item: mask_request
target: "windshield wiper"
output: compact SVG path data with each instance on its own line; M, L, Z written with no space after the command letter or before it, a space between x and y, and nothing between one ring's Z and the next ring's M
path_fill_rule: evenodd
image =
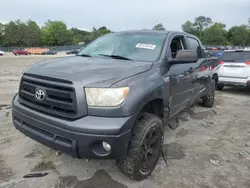
M133 60L126 57L125 57L118 55L113 55L103 54L99 54L97 55L108 57L110 57L114 59L119 59L126 60L133 61Z
M77 54L77 56L89 57L93 57L91 55L85 54Z

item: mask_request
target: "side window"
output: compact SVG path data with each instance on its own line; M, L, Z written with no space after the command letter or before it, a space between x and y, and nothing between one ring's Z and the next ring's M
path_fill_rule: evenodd
M171 42L170 46L172 57L173 58L175 58L178 51L181 50L187 49L186 46L185 41L183 36L177 36L173 38Z
M193 50L197 52L198 58L203 58L202 51L202 49L198 41L198 40L195 39L190 37L187 37L188 42L190 46L191 50Z

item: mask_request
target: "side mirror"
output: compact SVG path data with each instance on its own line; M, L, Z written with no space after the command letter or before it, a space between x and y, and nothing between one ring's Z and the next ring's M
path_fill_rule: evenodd
M197 52L193 50L179 50L177 53L175 58L171 59L169 59L168 63L172 64L179 63L193 63L197 61L198 59Z

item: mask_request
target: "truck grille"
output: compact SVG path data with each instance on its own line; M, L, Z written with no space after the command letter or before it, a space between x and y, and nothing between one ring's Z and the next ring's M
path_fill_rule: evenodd
M51 115L58 116L71 119L75 117L77 113L77 109L76 100L75 90L71 82L63 80L34 75L28 74L24 74L21 80L19 92L19 101L24 105L38 111ZM36 92L41 89L44 93L42 100L36 97Z

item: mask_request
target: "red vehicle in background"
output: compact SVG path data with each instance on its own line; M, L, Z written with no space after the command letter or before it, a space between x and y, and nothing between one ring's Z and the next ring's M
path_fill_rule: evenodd
M29 52L25 51L26 50L17 49L13 51L13 54L16 55L29 55Z

